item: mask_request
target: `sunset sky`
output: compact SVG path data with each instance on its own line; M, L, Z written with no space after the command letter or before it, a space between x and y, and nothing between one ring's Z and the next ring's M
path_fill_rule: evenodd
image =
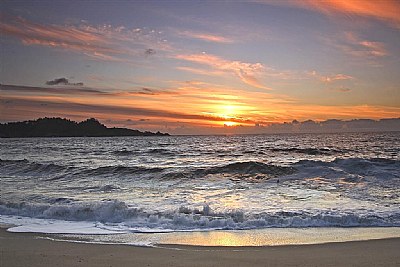
M157 130L173 133L194 133L206 130L212 133L215 128L227 126L234 127L239 125L250 127L294 120L312 120L369 118L374 119L400 117L400 1L337 0L317 1L129 1L4 1L0 3L1 24L0 121L5 122L56 116L79 120L94 117L109 126L118 126L146 130Z

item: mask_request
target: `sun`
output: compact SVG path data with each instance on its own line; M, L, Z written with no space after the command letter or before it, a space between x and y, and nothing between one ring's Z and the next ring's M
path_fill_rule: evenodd
M238 113L238 107L235 105L228 103L224 104L215 106L215 111L214 115L220 119L220 123L224 126L233 127L231 126L236 126L239 124L238 123L234 121L236 120Z
M236 110L235 106L231 105L226 105L222 107L222 113L226 116L232 116L234 114Z
M236 109L237 108L233 105L231 105L227 104L229 105L224 105L220 106L219 110L220 116L221 117L225 119L223 122L224 127L225 126L229 126L229 127L237 125L237 123L230 120L235 117Z
M237 125L237 123L235 122L229 121L225 121L224 124L225 125L230 127L233 126Z

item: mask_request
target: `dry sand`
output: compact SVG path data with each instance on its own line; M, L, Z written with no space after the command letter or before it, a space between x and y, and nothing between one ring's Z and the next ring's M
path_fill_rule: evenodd
M20 233L9 233L4 229L0 229L1 267L16 266L136 266L229 266L357 266L400 266L400 238L392 239L309 245L305 245L270 247L207 247L177 246L162 248L137 247L125 245L106 245L60 242L37 238L40 235Z

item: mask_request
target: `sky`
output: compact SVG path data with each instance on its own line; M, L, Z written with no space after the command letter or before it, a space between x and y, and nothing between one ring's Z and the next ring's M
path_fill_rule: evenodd
M60 117L78 120L94 117L106 125L175 133L195 134L200 132L215 133L224 128L247 127L250 133L252 128L293 121L338 119L342 120L400 118L400 2L395 0L370 1L366 0L240 1L4 1L0 3L1 62L0 71L0 122L27 120L42 117Z

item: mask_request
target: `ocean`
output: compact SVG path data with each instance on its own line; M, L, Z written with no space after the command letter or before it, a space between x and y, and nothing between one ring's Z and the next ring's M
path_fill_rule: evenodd
M400 132L378 133L299 134L259 135L134 137L0 139L0 176L1 186L0 209L0 223L14 225L8 231L53 233L82 235L86 239L109 241L136 244L152 244L168 237L170 241L180 235L182 240L199 235L204 239L232 234L231 240L255 236L278 236L298 230L305 237L331 229L346 234L360 231L364 233L386 228L400 237Z

